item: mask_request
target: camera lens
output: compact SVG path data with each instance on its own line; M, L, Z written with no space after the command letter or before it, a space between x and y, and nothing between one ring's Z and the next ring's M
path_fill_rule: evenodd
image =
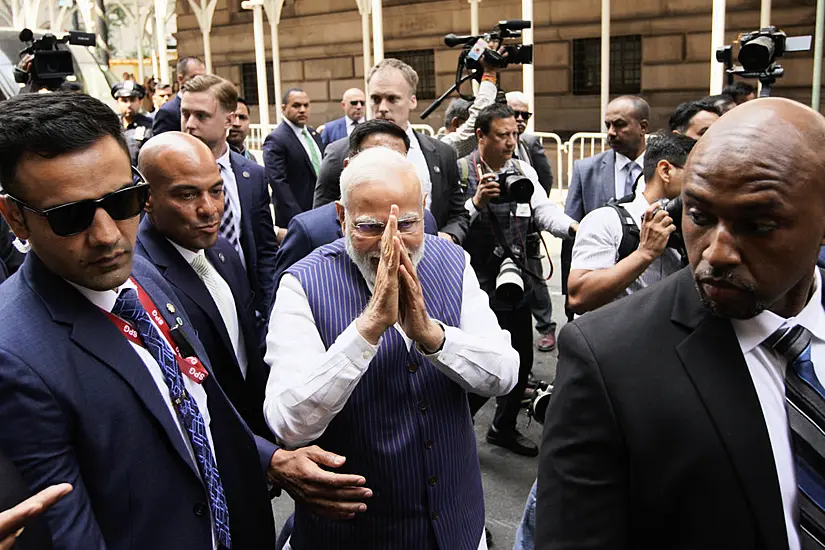
M769 67L774 60L775 44L774 39L768 36L760 36L740 46L738 58L740 63L745 70L751 72L763 71Z

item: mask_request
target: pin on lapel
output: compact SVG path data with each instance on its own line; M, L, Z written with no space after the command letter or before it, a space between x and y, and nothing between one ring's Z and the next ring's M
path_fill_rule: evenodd
M434 166L433 168L435 173L438 174L440 173L440 167L438 166Z
M177 311L172 303L167 303L166 306L167 309L170 314L173 314Z
M244 178L248 178L250 177L250 173L247 171L243 171L242 174Z
M183 321L181 317L176 317L176 321L178 326L183 326Z
M225 257L223 253L219 252L218 255L219 260L223 263L225 262Z

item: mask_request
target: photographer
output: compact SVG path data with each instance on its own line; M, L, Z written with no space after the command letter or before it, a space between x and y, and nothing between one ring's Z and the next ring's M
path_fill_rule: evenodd
M512 158L518 143L518 129L513 110L498 102L480 111L475 124L479 150L459 160L459 170L467 199L465 205L471 217L471 227L464 243L482 288L489 296L492 307L502 328L510 331L513 347L518 351L520 359L519 381L511 393L499 398L493 423L487 434L487 441L526 456L536 456L537 446L516 430L516 421L533 359L533 337L529 293L530 286L525 287L523 279L532 275L521 273L516 284L529 290L519 298L497 296L497 279L501 271L517 272L516 266L525 264L530 256L539 254L539 230L545 230L561 238L571 238L575 233L578 224L549 199L540 185L535 170L527 163ZM471 409L474 414L487 399L471 395Z
M574 246L568 285L569 306L577 315L596 309L622 296L630 294L651 285L682 268L682 258L677 251L667 246L670 237L678 228L673 219L662 205L663 199L671 200L680 196L682 184L683 168L696 140L684 135L664 132L651 137L647 145L644 164L645 192L637 192L632 202L620 204L612 203L590 212L582 221Z

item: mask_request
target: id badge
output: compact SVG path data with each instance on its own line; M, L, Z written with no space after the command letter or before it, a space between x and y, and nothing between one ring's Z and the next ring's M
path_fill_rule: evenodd
M209 373L197 357L192 356L184 358L177 356L176 358L182 373L195 383L200 385L208 377Z
M531 215L531 209L529 203L518 203L516 209L515 216L518 217L529 218Z

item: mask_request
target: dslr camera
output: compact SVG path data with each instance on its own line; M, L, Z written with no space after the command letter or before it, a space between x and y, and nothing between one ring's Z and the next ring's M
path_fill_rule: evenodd
M534 188L532 181L520 172L515 170L507 170L497 174L497 179L500 189L500 196L490 201L497 204L512 203L530 203Z
M671 199L662 199L659 204L660 208L665 210L672 219L676 229L670 236L666 247L676 250L681 256L683 264L687 266L687 254L681 226L683 210L683 201L681 196Z
M15 81L20 84L27 84L28 91L38 91L45 88L54 92L60 87L68 76L74 75L74 64L71 52L58 46L66 44L84 46L96 46L96 36L92 33L70 31L68 35L58 39L54 34L46 34L36 40L33 33L30 29L23 29L19 35L20 41L29 45L20 52L20 58L29 54L33 55L30 69L27 71L19 67L14 68Z

